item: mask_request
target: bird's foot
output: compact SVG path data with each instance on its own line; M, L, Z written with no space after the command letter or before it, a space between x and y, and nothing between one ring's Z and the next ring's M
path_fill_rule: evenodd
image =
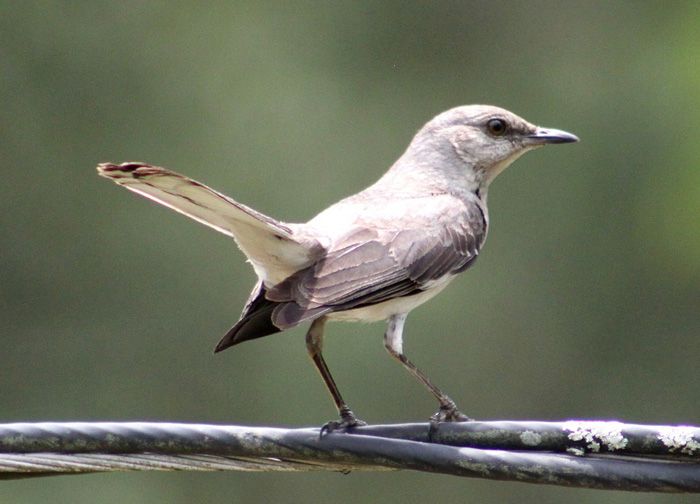
M431 416L430 421L431 423L452 422L473 421L473 419L458 410L455 404L454 403L447 405L441 405L440 409L435 414Z
M449 402L442 403L439 410L435 414L430 417L428 436L428 441L433 442L433 436L436 434L439 424L445 422L454 422L475 421L471 418L459 411L453 401L449 400Z
M335 431L346 431L355 427L367 425L367 423L357 418L353 412L348 408L346 407L340 410L340 420L331 421L322 426L320 433L320 437L323 437Z

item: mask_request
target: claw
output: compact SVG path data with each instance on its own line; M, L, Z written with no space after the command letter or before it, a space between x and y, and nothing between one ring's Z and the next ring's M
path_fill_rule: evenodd
M321 438L335 431L346 431L355 427L367 425L367 423L357 418L352 411L348 409L345 409L340 412L340 420L329 421L321 427L320 434Z
M454 404L448 406L441 406L439 410L430 418L431 423L452 422L472 421L475 420L471 418L458 410Z
M453 422L474 421L474 419L469 417L458 410L454 402L442 404L437 412L433 415L430 418L428 434L428 440L433 443L433 437L437 432L439 424L445 422Z

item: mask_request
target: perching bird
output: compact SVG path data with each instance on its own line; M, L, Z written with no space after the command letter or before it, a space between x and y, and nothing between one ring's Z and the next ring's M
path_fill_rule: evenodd
M488 187L495 177L526 151L548 144L576 142L578 137L563 131L537 127L508 111L494 106L471 105L453 108L431 119L415 136L405 152L374 185L327 208L307 223L284 223L260 213L193 180L162 168L138 162L98 165L98 173L135 192L186 215L233 238L253 266L258 279L238 321L216 346L216 353L236 344L312 322L306 336L306 348L333 398L341 419L328 427L350 427L361 424L342 397L322 356L323 329L328 320L361 321L389 320L384 339L385 349L438 398L439 408L433 421L461 421L469 418L404 355L401 337L407 313L442 291L453 278L474 263L485 240L489 222L486 201Z

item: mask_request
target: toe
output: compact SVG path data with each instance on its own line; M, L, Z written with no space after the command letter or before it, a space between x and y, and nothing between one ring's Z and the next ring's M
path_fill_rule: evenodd
M353 415L345 415L339 420L329 421L321 427L320 433L320 437L322 437L336 431L344 432L359 426L367 425L367 423L357 418Z

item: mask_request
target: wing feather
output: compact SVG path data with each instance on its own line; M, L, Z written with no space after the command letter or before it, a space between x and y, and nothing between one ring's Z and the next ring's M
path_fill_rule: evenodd
M345 310L382 302L397 297L409 295L429 288L436 281L466 269L476 258L486 233L486 219L477 205L467 205L454 215L444 215L422 227L391 229L365 227L354 230L338 240L323 259L287 279L267 292L266 297L280 304L273 313L273 324L283 329L329 312Z

